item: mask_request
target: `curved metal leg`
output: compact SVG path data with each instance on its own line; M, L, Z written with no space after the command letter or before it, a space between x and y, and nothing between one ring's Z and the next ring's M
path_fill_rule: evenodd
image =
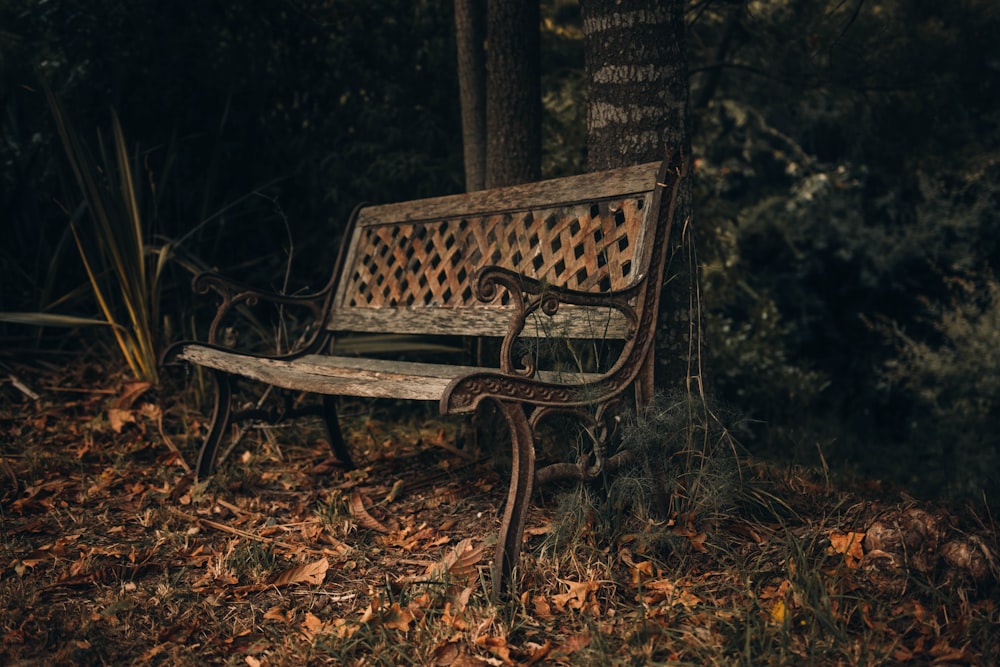
M232 409L231 403L232 393L231 379L227 373L212 369L216 389L212 420L209 431L199 451L196 467L196 480L204 479L212 473L214 469L216 451L231 421Z
M651 345L646 357L643 361L635 382L635 392L636 410L638 415L642 414L651 401L654 393L654 354L655 346Z
M527 511L533 487L535 459L533 435L523 408L520 404L497 401L497 405L506 419L512 439L513 465L504 516L499 533L494 562L494 593L503 593L519 559Z
M338 460L342 462L347 470L352 470L356 467L352 459L348 448L340 427L336 404L336 397L329 395L323 395L322 399L323 407L323 415L332 451Z

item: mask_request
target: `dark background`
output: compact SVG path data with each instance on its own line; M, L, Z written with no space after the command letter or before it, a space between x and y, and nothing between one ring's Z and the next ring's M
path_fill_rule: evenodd
M868 0L691 3L688 15L698 240L707 318L709 370L715 391L740 442L755 454L901 483L917 494L996 500L1000 470L1000 285L997 281L999 227L1000 11L992 0ZM80 201L43 89L50 86L82 140L96 152L108 141L112 109L117 113L133 158L146 238L152 249L172 241L175 255L161 283L162 345L190 331L193 308L188 288L191 266L211 267L262 286L279 287L288 270L292 292L324 285L349 211L361 201L388 202L463 190L451 0L264 0L0 1L0 206L4 241L0 246L0 312L44 311L91 316L97 312L68 224ZM542 2L543 176L582 172L586 151L586 98L578 7L571 1ZM9 355L28 349L76 349L77 336L0 323L0 342Z

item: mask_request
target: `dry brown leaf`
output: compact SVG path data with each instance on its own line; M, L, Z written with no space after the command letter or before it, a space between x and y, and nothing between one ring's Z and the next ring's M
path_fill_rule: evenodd
M680 586L675 582L668 579L661 579L644 584L643 589L646 593L643 597L643 602L647 604L655 604L661 602L666 602L670 605L682 605L689 608L702 603L701 599Z
M862 545L865 537L864 533L851 532L841 533L833 530L829 537L831 544L829 553L834 554L843 554L845 559L845 564L850 568L857 568L863 559L864 554Z
M454 628L460 631L465 631L470 627L464 613L465 606L456 604L449 601L445 603L441 616L441 622L446 625Z
M529 641L525 646L528 651L528 657L525 664L529 666L545 660L553 650L553 646L550 640L546 639L544 644L540 645Z
M322 584L329 566L328 558L324 557L312 562L301 564L285 570L279 573L270 579L268 583L277 587L302 583L314 584Z
M143 403L138 410L139 414L153 421L159 421L162 417L162 409L160 406L153 403Z
M395 482L385 498L386 503L392 502L398 499L402 495L405 484L404 480L400 479Z
M453 638L437 647L433 653L435 667L484 667L493 664L490 660L486 660L478 657L469 655L463 651L462 645Z
M359 525L364 528L387 534L391 532L386 526L372 516L367 510L363 499L359 491L355 489L350 496L349 505L349 510L352 516Z
M534 617L545 620L553 618L553 615L551 607L543 595L536 595L531 598L533 613Z
M403 583L412 583L428 581L460 581L469 577L477 572L476 566L483 556L484 545L473 547L472 539L467 538L456 545L453 549L449 550L443 558L429 567L423 575L403 579Z
M551 522L545 525L541 526L533 527L526 527L524 530L524 536L536 536L545 535L551 532L552 527Z
M559 610L562 610L568 606L573 609L582 609L586 604L589 596L599 588L599 583L595 581L578 582L566 580L559 580L568 586L569 590L565 593L552 596L552 601Z
M131 410L112 407L108 409L108 419L111 429L116 433L121 433L125 425L129 423L136 423L135 413Z
M309 639L311 639L322 632L324 628L324 624L322 620L310 612L307 612L301 627L304 635Z
M383 625L386 627L398 630L402 632L408 632L410 623L414 621L414 615L407 609L401 608L398 602L394 602L387 611L382 621Z
M558 660L564 658L569 658L576 652L588 646L591 640L591 635L587 631L568 636L565 641L554 649L550 656L554 660Z
M652 577L654 573L654 567L652 561L643 561L638 563L634 563L630 570L630 575L633 586L637 586L643 581Z
M505 637L481 636L475 639L476 644L486 649L501 659L506 664L511 664L510 653L510 648Z
M126 382L123 386L122 392L115 401L114 407L120 409L127 409L131 408L137 399L148 390L152 387L152 383L148 381L134 381L130 382Z
M707 538L707 533L697 531L692 525L689 524L683 527L679 526L670 531L678 536L687 538L691 546L695 551L702 552L706 552L705 542Z
M434 665L438 667L448 667L454 664L458 659L461 654L460 645L455 642L449 641L437 646L433 652L434 660Z
M287 611L280 606L273 606L263 615L263 619L268 620L273 620L287 623L291 621L292 615L292 611Z

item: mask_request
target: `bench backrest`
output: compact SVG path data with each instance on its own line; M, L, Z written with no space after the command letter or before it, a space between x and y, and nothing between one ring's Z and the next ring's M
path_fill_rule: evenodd
M492 302L482 303L474 295L473 280L476 269L494 264L555 286L596 293L623 290L644 279L649 266L660 199L656 194L660 163L651 164L472 193L362 208L354 221L334 294L328 328L340 331L354 331L502 336L506 333L512 309L509 295L503 289ZM606 309L564 307L550 320L536 334L572 337L625 337L627 328L619 312Z

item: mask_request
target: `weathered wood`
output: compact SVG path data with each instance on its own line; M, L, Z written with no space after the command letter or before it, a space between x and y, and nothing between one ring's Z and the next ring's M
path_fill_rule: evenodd
M492 368L312 354L289 360L267 358L197 345L188 345L178 354L177 358L198 365L284 388L321 394L437 401L454 378L485 371L496 372ZM568 372L539 371L539 380L575 386L599 378L601 374Z
M622 197L649 192L655 189L659 162L604 172L587 174L490 190L367 207L360 212L357 224L361 227L388 223L425 221L443 218L485 215L561 205L577 202Z
M512 307L493 307L445 308L422 307L418 308L333 308L329 320L331 330L350 332L377 332L414 334L501 337L506 334L511 317L517 311ZM526 325L523 338L564 338L621 340L627 336L627 323L620 313L611 309L564 306L553 316L538 314L532 317Z

